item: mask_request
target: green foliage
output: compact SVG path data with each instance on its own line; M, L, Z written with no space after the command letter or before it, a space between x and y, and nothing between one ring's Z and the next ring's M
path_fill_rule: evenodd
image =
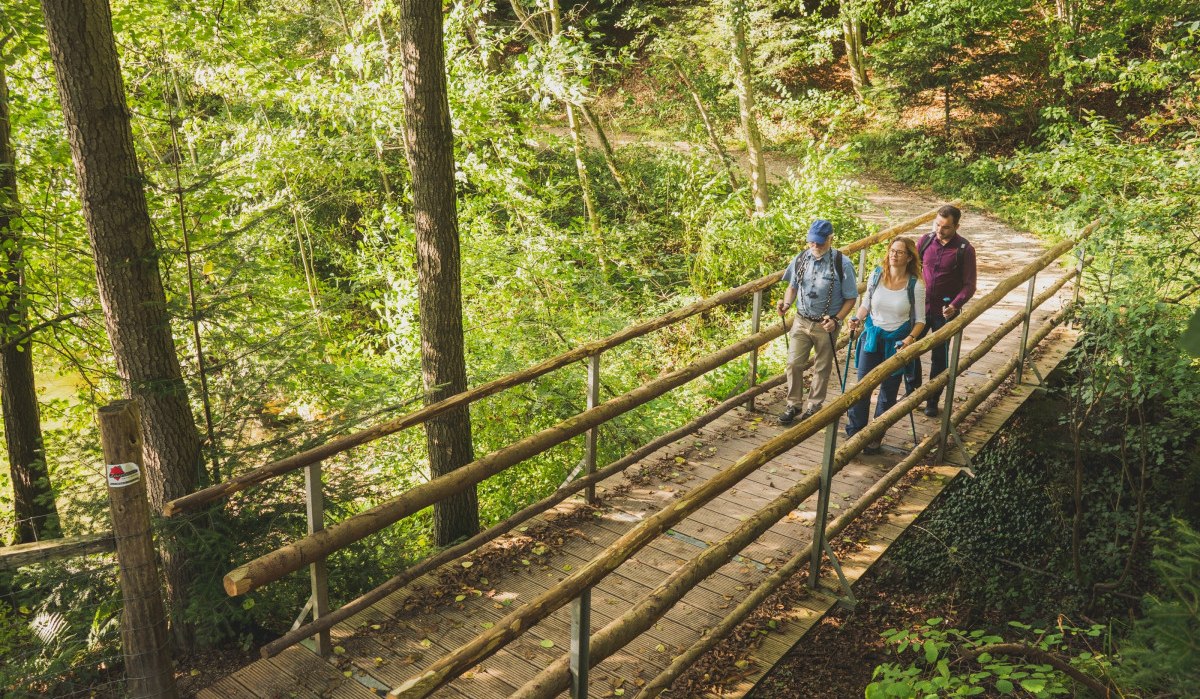
M1074 682L1059 670L1050 665L986 650L992 645L1007 642L1001 635L983 630L966 631L942 626L943 619L932 618L912 629L888 629L881 634L899 660L877 666L864 693L867 699L966 696L980 696L990 691L1002 695L1043 697L1072 695ZM1084 629L1061 625L1052 629L1033 628L1020 622L1010 622L1009 626L1017 630L1021 637L1031 637L1022 644L1038 651L1068 655L1071 665L1088 674L1099 675L1107 673L1112 660L1092 645L1103 635L1105 627L1097 625Z
M896 565L894 571L906 584L932 590L946 590L974 609L996 611L1008 615L1032 618L1051 615L1056 611L1059 597L1072 592L1054 581L1029 572L1048 569L1061 555L1059 525L1061 518L1058 500L1064 485L1055 481L1055 465L1040 454L1045 445L1033 443L1020 434L1021 424L1014 435L1006 433L976 460L976 479L961 479L949 488L937 507L926 514L920 528L897 544L891 554ZM1035 415L1028 424L1038 424L1039 418Z
M18 696L41 692L49 696L73 692L72 686L102 684L115 667L120 665L119 623L121 612L121 598L116 578L116 566L109 555L97 566L95 558L27 567L3 578L4 604L0 604L0 649L6 661L0 664L0 691Z
M1147 595L1143 603L1144 616L1134 622L1130 633L1121 646L1125 662L1117 669L1124 682L1152 696L1189 696L1200 683L1200 666L1195 662L1200 649L1200 534L1183 522L1176 522L1169 532L1162 537L1156 547L1153 568L1159 579L1156 592Z

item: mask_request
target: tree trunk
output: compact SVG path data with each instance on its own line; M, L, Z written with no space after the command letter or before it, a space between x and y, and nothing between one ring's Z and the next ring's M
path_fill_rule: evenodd
M603 237L594 205L590 182L583 156L583 141L574 107L569 100L563 98L575 159L575 163L589 229L595 245L595 249L602 271L606 269L605 247ZM550 0L551 37L558 36L561 32L561 20L558 0Z
M864 88L869 85L865 70L862 49L862 36L861 21L854 17L843 17L842 24L843 34L853 89L858 100L862 101L864 94Z
M743 0L729 0L729 20L731 25L735 86L738 96L740 114L749 160L749 174L755 213L763 214L767 211L769 203L766 168L757 121L747 31L749 11Z
M739 188L733 164L729 155L722 143L710 116L698 92L678 61L671 59L671 64L674 68L677 75L692 97L713 148L717 152L726 171L733 192Z
M27 308L24 292L22 235L13 225L19 215L14 152L10 143L10 123L5 68L0 64L0 248L4 253L0 260L4 270L0 277L0 303L3 309L0 319L0 390L7 451L14 494L14 512L16 520L15 544L27 543L61 535L54 496L45 459L32 360L30 339L14 342L10 340L24 334L27 324Z
M617 165L614 151L608 138L597 117L586 104L580 104L579 108L589 125L595 133L607 166L622 195L628 197L629 193L625 180Z
M435 0L401 0L400 5L400 36L403 65L406 152L412 173L412 195L415 223L423 380L428 404L467 389L463 336L459 238L455 194L453 136L448 101L444 61L442 4ZM426 429L431 475L436 478L474 460L469 409L464 406L429 420ZM434 505L435 541L441 546L478 531L478 506L474 487Z
M200 444L174 344L158 264L158 258L134 146L108 4L103 0L43 0L42 7L84 213L96 265L98 288L118 375L128 396L139 402L150 500L154 508L194 490L203 475ZM164 536L163 564L172 616L174 639L181 649L191 648L191 634L182 617L187 601L188 566L168 537Z
M950 91L951 85L948 77L943 89L944 113L944 119L945 137L948 141L951 136L951 129L952 125L951 118L951 100Z

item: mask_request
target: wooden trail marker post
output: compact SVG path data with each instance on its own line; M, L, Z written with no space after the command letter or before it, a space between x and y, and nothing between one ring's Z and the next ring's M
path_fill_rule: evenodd
M116 546L123 603L121 634L129 696L135 698L174 699L178 696L174 681L166 617L162 597L145 482L143 477L142 438L137 404L123 399L101 408L98 414L113 532Z

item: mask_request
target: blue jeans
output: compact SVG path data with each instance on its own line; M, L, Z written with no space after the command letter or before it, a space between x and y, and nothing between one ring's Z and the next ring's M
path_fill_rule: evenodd
M875 413L876 418L882 414L896 403L898 391L903 374L896 374L885 379L880 386ZM848 436L852 436L865 427L868 422L868 413L871 394L867 394L853 405L847 412L847 424L846 431ZM857 375L860 382L867 374L884 361L882 348L874 352L867 352L862 350L861 338L858 346Z
M948 342L942 342L930 349L930 375L931 380L948 368ZM927 313L927 325L921 337L941 329L948 322L941 314L940 309ZM914 376L910 377L906 385L906 393L910 393L923 384L920 360L914 363L915 367ZM936 406L940 403L942 392L939 390L930 396L928 400Z

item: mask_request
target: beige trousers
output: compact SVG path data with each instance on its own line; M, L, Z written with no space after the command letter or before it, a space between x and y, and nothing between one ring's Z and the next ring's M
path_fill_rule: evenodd
M790 342L786 369L787 389L787 405L801 407L803 400L803 367L811 351L814 356L811 387L805 409L819 408L825 399L834 359L834 344L839 328L835 330L831 340L831 334L822 328L820 323L795 316L789 333Z

